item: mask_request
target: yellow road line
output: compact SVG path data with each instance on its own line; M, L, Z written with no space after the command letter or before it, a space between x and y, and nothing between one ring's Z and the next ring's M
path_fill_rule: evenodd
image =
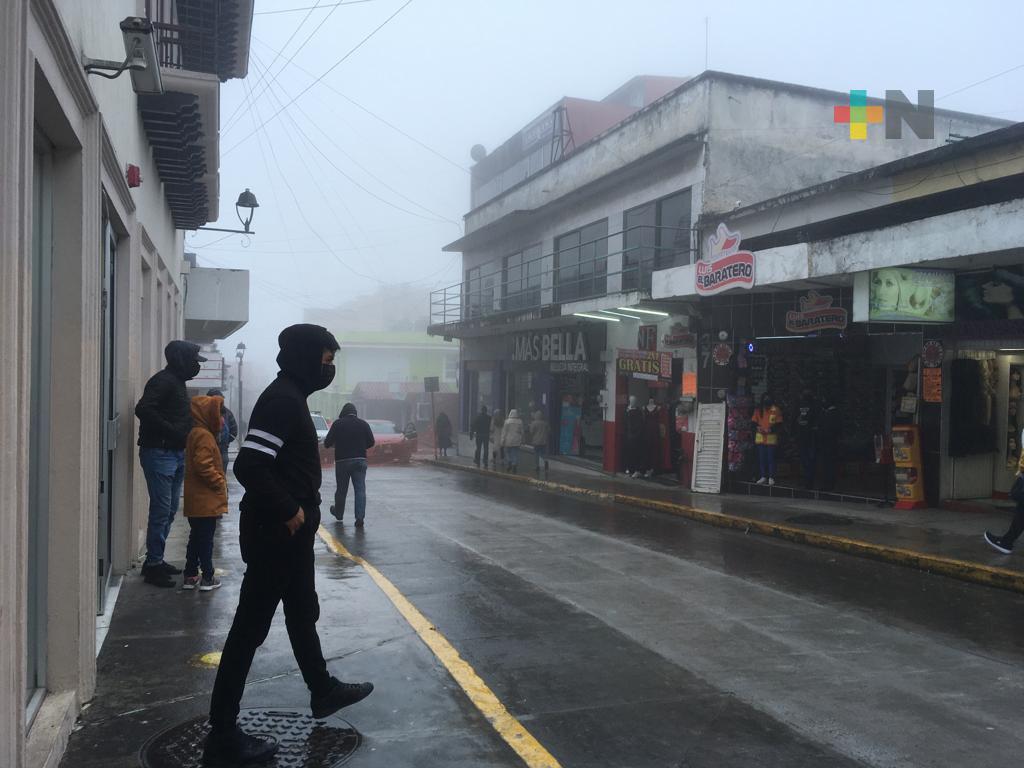
M801 544L895 564L945 576L968 582L1024 593L1024 573L1014 570L850 538L757 519L707 510L675 502L661 501L614 492L596 490L517 475L509 475L462 465L439 462L428 462L438 467L500 477L504 480L521 482L551 493L577 496L653 510L683 517L718 527L744 531L782 539Z
M325 527L319 527L319 536L333 552L362 566L457 682L475 706L488 720L499 734L530 768L560 768L560 764L505 707L470 665L437 629L379 570L362 558L351 553Z

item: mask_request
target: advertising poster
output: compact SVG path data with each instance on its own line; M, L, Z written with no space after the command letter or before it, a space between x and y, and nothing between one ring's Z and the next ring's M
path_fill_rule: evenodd
M952 323L954 319L956 284L954 273L946 271L908 268L875 269L870 273L869 292L869 322Z
M972 321L1013 320L1024 320L1024 269L1017 266L959 275L956 279L956 307L958 319Z

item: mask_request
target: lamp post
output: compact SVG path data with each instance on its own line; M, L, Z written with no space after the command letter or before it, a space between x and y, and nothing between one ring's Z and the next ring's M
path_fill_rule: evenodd
M243 412L243 378L242 374L243 368L243 360L246 347L243 342L239 342L236 348L236 357L238 361L238 401L237 405L238 411L238 419L241 426L240 431L244 433L246 430L247 423L243 422L244 415Z
M238 234L256 234L250 227L255 213L255 209L259 207L256 197L247 187L240 195L236 203L236 214L245 229L239 230L209 227L199 227L198 230L224 232ZM247 210L247 214L244 219L241 210Z

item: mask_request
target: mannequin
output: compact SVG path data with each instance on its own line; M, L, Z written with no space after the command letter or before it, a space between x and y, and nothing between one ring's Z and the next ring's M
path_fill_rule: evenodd
M644 412L640 409L637 396L630 396L628 405L625 415L625 468L627 477L642 477L644 460Z

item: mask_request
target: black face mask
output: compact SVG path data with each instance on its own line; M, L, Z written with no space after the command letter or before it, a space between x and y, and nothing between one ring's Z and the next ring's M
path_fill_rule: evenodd
M328 387L334 380L336 373L336 367L332 364L322 364L319 377L317 384L316 390L322 390Z
M201 366L198 360L194 360L189 363L186 371L189 379L195 378L200 372Z

